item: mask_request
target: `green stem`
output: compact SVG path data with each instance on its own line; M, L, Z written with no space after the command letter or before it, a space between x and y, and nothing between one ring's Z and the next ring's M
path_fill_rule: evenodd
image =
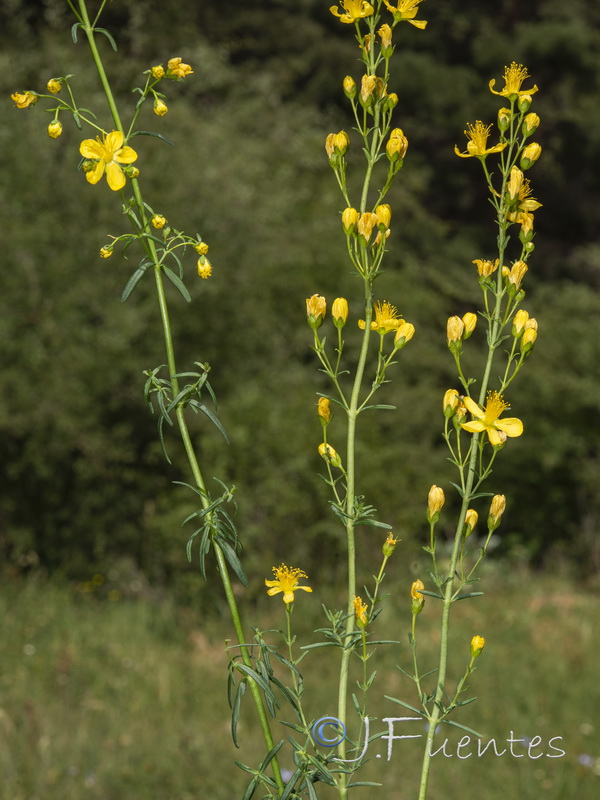
M175 397L179 391L178 381L175 376L177 371L169 316L159 260L154 241L148 238L146 245L154 265L155 280L167 357L172 394ZM213 540L213 545L220 575L244 664L250 668L252 664L245 642L246 641L226 562L220 547ZM103 88L116 129L124 133L123 127L114 98L94 37L94 28L90 23L85 0L78 0L82 23ZM194 480L201 493L202 504L205 509L210 505L202 475L189 433L183 406L178 406L176 412L179 430ZM249 684L259 719L264 739L269 751L273 749L274 745L269 723L258 685L251 679ZM143 229L148 227L147 216L138 180L133 179L132 186ZM277 756L271 762L275 781L280 791L285 789Z

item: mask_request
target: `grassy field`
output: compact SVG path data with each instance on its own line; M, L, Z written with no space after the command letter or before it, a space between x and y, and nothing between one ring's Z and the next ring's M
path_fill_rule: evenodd
M107 800L233 800L242 796L246 777L232 764L235 757L254 766L262 755L249 707L240 727L242 751L236 751L231 741L225 686L226 666L224 639L231 631L213 620L203 629L200 611L176 607L168 598L144 593L135 599L108 589L99 576L76 587L34 580L4 579L0 590L1 648L0 673L0 800L79 800L86 797ZM475 796L487 800L596 799L600 788L600 705L599 630L600 597L564 578L532 575L521 570L497 567L485 577L485 597L456 606L451 667L454 675L464 665L471 635L483 634L488 642L470 684L479 699L464 709L458 719L496 741L500 757L489 750L480 758L473 742L457 753L458 736L451 735L445 753L435 756L429 800L458 800ZM392 694L414 704L412 686L395 667L396 662L408 668L407 609L390 603L380 618L387 638L398 638L401 646L380 648L379 672L372 691L373 730L386 727L381 718L409 714L383 696ZM384 743L373 743L363 778L383 782L383 789L357 790L355 798L379 797L383 800L415 800L421 741L396 740L388 762ZM328 648L316 650L304 662L308 714L314 717L335 713L336 681L335 651ZM434 603L428 602L419 621L424 670L438 643ZM319 626L320 597L302 595L295 609L306 628ZM283 603L267 597L259 612L263 627L283 625ZM419 723L396 723L396 735L419 733ZM505 741L510 737L527 740L511 747ZM537 735L540 739L529 755L527 746ZM274 736L285 735L285 728L277 728Z

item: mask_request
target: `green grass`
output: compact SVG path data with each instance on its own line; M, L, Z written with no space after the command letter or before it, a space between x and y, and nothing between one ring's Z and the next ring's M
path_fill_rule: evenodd
M201 612L177 607L165 596L126 599L99 586L93 592L36 580L16 581L5 578L0 589L1 648L0 669L0 800L138 800L188 800L207 797L216 800L241 798L246 777L232 763L236 758L254 766L261 757L260 741L249 704L240 721L241 751L232 747L225 687L226 667L224 640L231 632L211 619L203 630ZM561 735L565 757L530 759L520 745L514 747L525 758L487 756L458 759L455 751L459 736L441 730L439 744L449 734L451 758L434 757L429 800L457 800L476 795L487 800L595 799L600 785L600 677L598 665L598 596L567 580L497 567L484 578L485 597L456 605L452 633L451 674L456 676L467 660L471 635L484 634L487 644L469 684L479 700L460 711L459 720L502 745L513 730L515 738L540 736L542 741L533 754L550 752L548 739ZM400 647L381 647L375 659L379 671L371 695L372 731L386 728L380 718L410 714L383 697L388 694L415 703L411 683L393 666L397 662L409 669L407 640L408 604L388 603L381 617L380 632L401 642ZM382 740L371 745L372 758L361 777L382 782L384 789L358 790L354 797L411 800L416 797L421 741L396 741L388 763ZM315 651L303 661L308 714L314 717L335 713L336 683L335 650L328 648ZM438 637L435 603L429 600L419 620L419 644L424 670L432 666ZM300 598L294 612L303 627L321 625L317 592ZM264 627L283 625L283 604L267 597L259 612ZM395 734L420 733L419 723L397 723ZM285 729L275 725L275 736L285 735ZM477 750L472 744L460 754Z

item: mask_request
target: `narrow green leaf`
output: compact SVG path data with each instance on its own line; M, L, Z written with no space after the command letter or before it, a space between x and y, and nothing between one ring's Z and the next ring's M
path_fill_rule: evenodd
M124 303L129 297L145 273L146 270L142 268L138 268L133 274L130 278L123 290L121 297L121 302Z
M148 131L137 131L133 133L129 138L130 140L136 136L143 135L154 137L162 140L170 146L175 147L175 143L171 140L165 136L159 133Z
M78 23L73 24L71 28L71 37L74 44L77 44L77 30L80 26L81 28L81 23L77 22Z
M182 281L169 267L163 266L163 271L169 279L178 290L187 302L191 302L191 297L185 285Z
M243 796L242 800L251 800L258 785L259 781L259 777L255 776L250 782Z
M203 413L210 419L220 432L227 443L229 444L229 440L226 432L223 426L216 416L206 405L195 400L191 400L189 404Z
M248 580L241 563L234 550L221 536L215 537L215 541L224 553L225 557L240 581L244 586L248 586Z
M412 711L417 714L421 717L423 717L423 712L403 701L393 697L385 695L385 698L390 700Z
M232 738L235 746L239 749L239 744L237 736L237 727L241 702L241 700L247 688L246 680L242 679L238 686L232 709L232 715L231 726Z
M95 28L96 32L104 34L109 41L114 52L117 52L117 46L112 36L106 29L102 28Z
M449 725L456 727L476 736L478 738L483 738L483 735L475 730L455 721L447 719L443 719L442 722Z
M482 592L473 592L462 595L460 595L455 598L458 602L458 600L466 599L472 597L482 596L485 594Z

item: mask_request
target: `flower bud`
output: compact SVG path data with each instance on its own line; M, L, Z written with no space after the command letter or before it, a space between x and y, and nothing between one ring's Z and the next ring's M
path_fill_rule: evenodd
M374 99L374 93L376 92L378 85L377 80L377 76L373 75L363 75L361 82L360 101L364 108L368 108L373 105Z
M31 91L27 91L24 93L15 92L9 97L14 101L17 108L20 109L24 109L30 106L32 106L37 102L38 98L37 94Z
M513 337L518 338L521 336L525 328L525 326L529 318L528 312L524 309L520 309L515 315L513 319L512 330L511 330Z
M155 98L153 105L153 110L154 114L160 117L166 115L168 111L168 107L164 101L159 98Z
M526 146L521 155L520 165L522 169L529 169L540 157L542 150L542 146L535 142L532 142Z
M342 328L346 323L348 316L348 301L344 298L336 298L333 302L331 312L334 324L338 328Z
M425 598L421 592L425 587L421 580L417 580L412 583L410 592L411 596L411 610L413 615L415 616L421 612L424 606Z
M376 214L370 212L366 212L361 214L357 224L357 229L359 236L363 237L365 244L368 244L371 237L374 226L379 222Z
M331 418L330 399L326 397L320 397L318 401L317 410L318 415L324 427L330 422Z
M534 218L533 214L529 212L520 212L519 219L521 226L519 234L519 239L524 246L530 244L534 234L533 228ZM527 251L530 252L529 248Z
M408 141L401 128L396 128L391 131L390 136L386 145L386 154L391 163L398 169L402 166L406 153L408 145Z
M462 346L462 338L464 331L464 323L459 316L453 316L448 319L447 326L447 339L449 348L453 354L457 355L461 352Z
M477 635L472 638L470 646L470 652L473 659L477 658L481 653L485 646L485 639L482 637Z
M497 269L499 265L499 258L494 261L488 260L476 259L472 261L477 267L479 277L485 278L490 277Z
M500 519L506 508L506 497L503 495L495 495L492 499L487 522L489 531L493 531L500 525Z
M522 354L527 354L532 350L534 345L537 338L537 330L533 328L526 328L524 332L521 341L520 348Z
M445 502L445 495L443 489L433 484L429 490L428 497L427 520L433 524L437 522L439 518L440 512Z
M513 264L507 275L509 294L515 295L520 287L525 274L528 270L527 264L524 261L520 260Z
M399 539L394 538L393 533L390 531L382 548L382 552L385 558L389 558L394 552Z
M505 132L509 128L512 115L510 108L501 108L498 112L497 121L498 127L501 132Z
M464 341L469 338L474 330L476 326L477 322L477 315L471 312L467 312L462 318L462 321L464 325L464 329L462 337Z
M528 319L524 326L526 331L530 329L534 329L537 333L538 329L538 323L536 319L535 318L532 318Z
M331 445L324 443L318 446L318 451L322 458L326 461L332 466L338 468L342 468L342 461L339 455Z
M163 229L166 223L166 219L163 215L156 214L152 217L151 222L152 226L156 229Z
M518 99L518 107L520 112L526 113L529 109L532 103L532 95L528 94L521 94Z
M524 179L523 173L516 165L512 167L507 185L507 192L510 199L512 202L518 198Z
M48 125L47 132L50 137L55 139L61 136L63 128L62 124L59 120L55 120Z
M394 350L402 349L413 337L416 329L412 323L404 321L397 329L394 338Z
M52 78L54 79L49 80L47 84L47 90L52 94L56 94L60 92L62 87L62 83L61 80Z
M212 274L212 266L209 260L203 255L201 255L197 263L197 271L200 278L204 279L208 279Z
M464 534L467 538L472 532L477 523L478 519L478 513L473 509L468 509L465 516L465 529Z
M324 320L326 312L326 299L318 294L314 294L310 298L306 299L306 305L308 322L311 328L315 331L321 326Z
M337 163L338 158L346 153L350 145L350 140L346 132L342 130L336 134L336 133L329 134L326 139L326 151L331 164Z
M397 105L399 101L398 95L394 91L393 93L388 94L385 101L384 108L385 111L392 111Z
M113 254L113 245L105 245L100 249L99 254L101 258L105 259L111 257Z
M177 57L169 60L167 64L167 77L173 80L180 80L193 73L191 66L183 63L181 57Z
M165 77L165 68L161 65L157 65L152 67L150 71L152 76L155 80L159 80Z
M194 246L194 250L200 255L206 255L209 250L209 245L204 242L197 242L199 243Z
M389 24L385 23L378 29L377 33L381 40L381 45L382 53L386 58L390 56L393 52L392 43L392 30Z
M459 403L459 394L457 390L454 389L450 389L445 392L443 399L443 412L445 417L450 418L454 415Z
M538 127L540 123L540 119L538 115L532 112L525 116L522 126L522 132L526 137L532 134Z
M343 89L345 94L349 99L353 99L356 95L356 84L354 80L351 76L345 76L343 83Z
M360 216L359 212L355 209L351 207L347 207L342 213L341 219L343 228L347 236L354 232Z
M385 231L389 228L392 214L391 208L389 204L381 204L376 207L375 212L378 222L378 227L380 231Z
M357 626L362 629L366 628L368 624L368 604L365 604L359 596L354 596L354 602L355 618Z

